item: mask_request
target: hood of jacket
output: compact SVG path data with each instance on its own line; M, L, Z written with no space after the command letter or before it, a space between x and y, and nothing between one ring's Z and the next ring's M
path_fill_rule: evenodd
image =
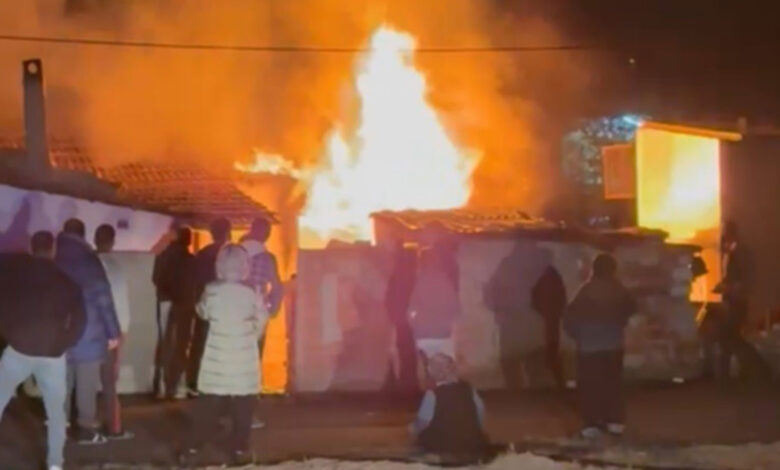
M250 258L267 251L266 247L264 243L256 240L250 239L244 239L241 244L244 249L248 252Z

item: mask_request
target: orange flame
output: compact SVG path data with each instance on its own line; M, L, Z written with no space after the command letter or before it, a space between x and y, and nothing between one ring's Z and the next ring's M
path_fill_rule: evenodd
M308 186L307 203L299 220L302 247L319 247L332 238L350 241L371 239L370 213L381 210L426 209L443 209L460 207L466 203L471 191L471 174L478 160L476 153L461 150L451 140L432 106L428 103L425 77L413 66L412 57L416 42L410 35L381 26L372 36L369 50L360 62L355 85L360 99L360 122L354 135L347 136L335 129L327 138L324 164L315 169L298 173ZM272 164L265 162L259 168L274 168Z

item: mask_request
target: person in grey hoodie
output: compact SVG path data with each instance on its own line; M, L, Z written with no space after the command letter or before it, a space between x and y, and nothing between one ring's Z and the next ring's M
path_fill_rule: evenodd
M636 310L635 300L617 277L617 263L611 255L601 254L594 260L591 278L583 285L564 313L563 325L566 332L577 344L577 386L580 394L583 425L581 435L586 438L596 438L605 430L612 434L621 435L624 430L621 384L623 364L623 335L629 318Z

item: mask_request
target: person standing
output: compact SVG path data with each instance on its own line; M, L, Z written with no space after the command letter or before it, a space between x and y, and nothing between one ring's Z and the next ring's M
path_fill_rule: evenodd
M248 253L250 262L250 274L248 280L249 285L257 290L263 297L267 303L268 313L273 317L279 312L284 293L283 285L280 279L277 260L274 254L269 251L266 245L271 233L271 225L268 219L259 217L253 220L249 233L242 238L241 245Z
M54 263L54 236L48 232L37 232L32 236L31 243L32 256L24 254L4 255L0 258L0 333L9 343L0 360L0 418L19 385L32 374L40 390L46 412L48 438L47 465L50 470L61 470L64 462L63 452L66 438L66 425L65 402L67 394L66 376L67 372L66 351L78 341L84 331L86 319L81 291L78 285L71 281Z
M196 299L200 298L207 285L217 279L216 266L217 257L222 247L230 241L232 228L229 219L221 218L213 221L210 226L210 232L213 242L199 251L195 257ZM187 380L190 396L197 396L198 374L208 331L209 323L196 315L190 350L187 373Z
M720 377L725 380L731 379L731 364L733 355L738 358L741 375L752 369L759 374L760 378L767 379L771 377L771 368L752 344L743 337L743 329L749 313L749 301L753 278L753 266L749 250L742 240L735 222L727 221L724 226L721 242L723 277L715 289L716 293L722 294L724 312L720 327Z
M257 359L259 355L258 338L262 333L268 318L265 299L246 283L250 269L249 256L245 249L236 244L226 244L220 251L216 264L217 279L207 285L197 307L198 315L210 324L198 379L198 390L201 394L196 403L194 426L186 442L184 451L180 457L187 463L194 463L201 445L210 440L217 429L219 418L228 410L232 423L232 433L229 441L230 449L235 464L245 464L251 461L249 441L257 391L261 382L261 373Z
M95 246L109 283L122 337L119 346L108 351L106 359L101 368L101 374L102 396L104 408L105 429L107 438L116 440L133 438L133 434L122 427L121 410L117 390L120 367L120 350L122 343L127 336L130 324L130 309L129 292L126 275L120 262L112 253L114 247L116 233L114 228L108 224L103 224L97 228L94 237Z
M178 385L187 365L187 356L192 338L193 325L195 321L196 288L195 283L195 258L190 252L190 245L192 241L192 230L188 227L180 227L177 231L176 239L155 259L153 281L157 289L158 299L170 302L170 310L161 335L161 343L158 347L164 378L164 397L169 400L175 398Z
M78 428L76 432L76 438L79 443L87 445L104 444L107 438L98 431L96 404L102 365L109 351L118 348L121 336L121 329L115 309L110 286L103 267L97 255L85 240L85 225L80 219L69 219L64 225L63 230L57 237L55 262L65 274L81 288L87 318L84 333L76 344L68 352L68 391L70 395L75 390L78 415Z
M249 257L250 272L247 282L266 302L266 309L271 318L275 317L279 312L284 295L284 288L279 275L277 259L267 248L266 243L271 233L271 224L267 218L258 217L253 220L249 233L242 238L241 245L247 252ZM260 335L259 342L259 360L261 364L267 332L263 331ZM264 428L265 422L255 418L252 423L253 428ZM262 391L262 383L258 391Z
M617 262L610 254L599 254L593 262L591 278L584 284L567 308L564 315L564 329L577 344L577 386L580 394L583 425L581 436L589 439L599 437L603 430L616 435L621 435L625 429L623 413L622 389L623 352L624 330L630 317L636 310L636 302L617 277Z

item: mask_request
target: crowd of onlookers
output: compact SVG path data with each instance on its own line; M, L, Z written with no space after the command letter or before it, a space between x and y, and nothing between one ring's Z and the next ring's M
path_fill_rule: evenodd
M83 222L71 218L56 237L47 231L32 235L29 254L5 254L0 257L0 334L8 344L0 360L0 416L20 383L33 376L41 392L48 420L48 465L51 470L61 469L72 403L77 416L70 428L72 439L81 445L99 445L113 439L133 439L133 434L123 427L117 394L117 384L122 343L130 323L128 284L119 262L112 254L116 231L109 225L99 226L94 235L94 248L87 240ZM152 280L157 290L160 334L156 354L155 391L160 398L173 399L182 393L196 398L192 425L182 440L181 460L195 461L202 445L209 440L222 417L231 420L230 452L235 463L251 461L250 430L261 423L254 419L254 409L261 382L260 359L266 322L279 311L284 294L275 256L265 247L272 227L267 219L257 219L239 243L230 242L231 224L222 218L211 225L212 244L191 254L192 232L188 227L177 227L173 241L155 258ZM582 438L597 438L604 433L619 435L625 431L621 392L624 328L637 307L634 298L619 280L616 259L603 253L593 261L590 277L568 303L548 299L561 297L559 290L534 287L533 302L540 309L557 310L564 330L575 342L577 351L577 387L582 403ZM448 453L479 452L489 447L484 428L485 405L473 387L459 375L448 325L434 321L411 325L398 320L410 330L405 335L397 325L398 344L412 343L419 358L425 371L424 392L417 416L410 428L416 444L426 451ZM388 289L388 313L404 318L452 316L458 266L445 262L447 246L442 252L425 253L446 269L417 269L401 250ZM725 275L718 289L724 293L725 305L733 317L725 345L735 345L739 323L744 315L747 289L745 254L734 233L724 234ZM557 383L563 380L559 367L551 367ZM416 271L417 282L404 281L411 271ZM103 406L102 421L98 421L98 396ZM399 292L406 292L406 300L399 301Z
M0 416L21 383L33 377L43 399L47 417L48 441L47 466L52 470L62 469L64 446L68 435L80 445L100 445L112 440L131 439L135 436L122 425L117 389L121 346L130 325L130 304L128 284L120 262L112 253L116 233L111 225L101 225L94 233L94 247L88 241L84 222L70 218L57 235L43 231L32 234L29 253L7 253L0 256L0 335L6 344L0 363ZM188 227L178 227L175 239L155 260L153 277L159 304L168 310L166 325L162 325L157 357L164 380L163 397L173 398L185 369L189 395L199 396L189 434L184 440L183 458L193 457L212 432L223 411L229 411L232 422L231 452L238 463L249 459L249 433L253 424L254 406L261 382L259 363L261 344L268 318L278 312L283 294L275 257L264 247L272 229L267 219L255 219L248 234L238 243L230 242L231 225L222 218L211 225L213 243L193 255L190 251L192 232ZM103 404L102 420L98 420L98 402ZM75 405L75 419L71 425L71 406Z

